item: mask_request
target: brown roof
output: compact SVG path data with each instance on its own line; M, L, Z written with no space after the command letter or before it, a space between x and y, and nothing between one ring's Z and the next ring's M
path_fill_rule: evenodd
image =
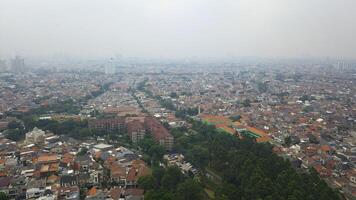
M126 176L127 181L132 181L132 182L137 180L136 177L137 170L134 168L130 168L128 172L127 177Z
M127 177L127 181L138 181L139 178L145 176L147 176L151 174L151 169L144 165L140 165L137 167L133 167L129 169L126 179Z
M227 117L223 116L212 115L206 114L207 115L202 115L201 117L203 120L209 122L207 123L211 123L216 124L214 125L221 124L230 125L232 121Z
M111 178L116 177L125 177L126 173L126 169L122 166L120 164L114 163L110 166L110 176Z
M152 117L146 117L145 120L145 126L152 131L151 132L151 133L156 140L158 140L163 139L168 137L172 137L171 135L165 127L156 119Z
M144 190L142 189L134 188L130 188L132 189L127 189L125 190L125 194L126 196L131 195L136 196L140 196L144 194Z
M113 187L115 188L112 188L109 192L110 197L114 200L119 200L120 197L123 192L123 189L118 187Z
M138 167L140 165L146 165L146 163L142 160L138 160L140 159L136 160L133 160L132 163L133 166L137 166Z
M57 155L42 155L38 157L37 162L50 162L57 161Z
M331 147L327 145L323 145L319 148L324 152L328 152L331 151Z

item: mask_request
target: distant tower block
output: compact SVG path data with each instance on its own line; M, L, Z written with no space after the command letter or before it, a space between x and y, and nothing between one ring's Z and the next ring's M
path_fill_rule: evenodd
M113 58L111 58L109 62L105 65L105 74L109 75L111 74L115 74L116 72L116 68Z
M7 71L6 61L5 60L1 60L0 58L0 72L4 72Z
M25 63L24 58L19 57L21 56L16 56L15 58L11 60L11 69L12 71L17 73L26 71L25 67Z

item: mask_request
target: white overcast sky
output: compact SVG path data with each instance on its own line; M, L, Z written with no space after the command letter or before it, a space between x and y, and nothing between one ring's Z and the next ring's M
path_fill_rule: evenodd
M11 56L18 54L29 56L49 56L58 54L90 57L107 56L121 54L128 56L171 57L179 58L188 57L260 56L265 57L298 57L303 56L356 58L356 0L214 0L84 0L0 0L0 56Z

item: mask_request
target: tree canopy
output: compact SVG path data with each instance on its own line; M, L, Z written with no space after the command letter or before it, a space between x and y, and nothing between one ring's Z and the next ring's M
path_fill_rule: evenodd
M334 191L322 180L313 171L301 173L295 171L291 166L288 160L285 160L272 152L272 145L257 143L253 140L245 139L241 140L234 136L217 131L214 126L208 125L198 121L192 121L195 134L180 134L178 130L173 130L176 136L175 147L185 155L187 160L202 171L211 171L215 172L217 176L221 178L221 182L213 179L209 181L201 181L207 187L215 186L216 199L278 199L299 199L318 200L316 199L334 200L339 199L339 195Z

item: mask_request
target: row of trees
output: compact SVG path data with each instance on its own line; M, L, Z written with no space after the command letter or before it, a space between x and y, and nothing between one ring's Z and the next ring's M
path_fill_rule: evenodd
M20 121L16 121L12 122L8 125L8 129L4 132L7 138L14 141L18 141L24 139L25 133L31 131L35 126L41 129L50 131L57 135L65 135L77 139L85 139L93 137L107 137L108 141L117 142L130 145L130 139L125 135L120 134L116 131L97 130L93 130L88 128L88 121L86 120L78 121L70 119L71 120L60 121L45 119L47 120L38 120L36 116L29 115L22 118L22 124Z

